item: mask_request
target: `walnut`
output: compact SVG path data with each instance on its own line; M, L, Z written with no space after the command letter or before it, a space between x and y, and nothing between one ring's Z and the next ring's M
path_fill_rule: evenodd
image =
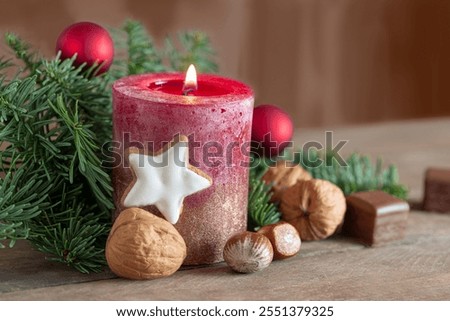
M294 226L286 222L280 221L280 222L264 226L257 232L266 236L270 241L272 245L274 253L274 259L278 260L287 258L291 257L295 255L299 252L301 245L301 240L298 232Z
M272 191L273 193L271 200L271 202L277 202L281 201L282 195L285 189L295 184L299 180L308 180L312 179L311 174L302 167L289 162L283 161L278 161L275 167L270 167L267 171L262 178L265 182L269 184L273 183Z
M106 246L106 258L109 266L114 273L122 277L132 279L152 279L171 275L178 270L186 256L186 246L184 240L175 228L169 222L146 211L138 208L129 208L120 213L113 226L108 238Z
M334 233L343 220L346 209L346 201L343 193L340 188L328 181L316 179L299 181L293 186L289 188L284 192L280 207L282 214L282 218L296 227L302 240L317 240L326 238Z

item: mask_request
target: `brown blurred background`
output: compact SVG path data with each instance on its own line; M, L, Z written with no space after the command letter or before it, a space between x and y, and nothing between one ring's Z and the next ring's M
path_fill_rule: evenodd
M293 115L297 126L305 127L348 124L410 118L450 115L450 1L446 0L211 0L166 0L162 1L112 0L24 0L8 1L0 0L0 32L13 31L19 34L49 56L53 54L57 35L68 25L74 22L88 20L107 26L119 26L127 18L139 19L160 44L165 35L184 29L199 29L208 33L218 54L221 74L237 78L252 85L256 93L256 104L270 103L279 105Z

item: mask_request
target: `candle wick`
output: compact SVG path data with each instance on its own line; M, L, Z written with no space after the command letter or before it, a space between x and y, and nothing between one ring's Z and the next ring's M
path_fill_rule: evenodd
M195 91L197 89L195 88L190 86L186 88L183 88L183 95L186 96Z

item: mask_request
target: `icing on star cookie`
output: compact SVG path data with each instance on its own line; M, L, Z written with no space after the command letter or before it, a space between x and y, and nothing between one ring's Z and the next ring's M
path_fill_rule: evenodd
M189 164L188 138L182 134L155 153L151 153L141 152L139 149L132 147L128 149L128 157L130 166L134 176L134 180L127 189L122 200L124 207L141 207L154 204L169 223L175 224L178 220L183 206L183 201L186 196L194 194L211 186L212 180L209 176L199 169Z

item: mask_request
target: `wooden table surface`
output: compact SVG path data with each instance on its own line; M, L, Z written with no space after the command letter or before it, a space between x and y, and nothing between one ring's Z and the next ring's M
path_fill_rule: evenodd
M45 260L43 254L31 248L27 242L19 242L15 248L0 251L0 300L450 300L450 214L428 213L413 209L408 220L407 234L405 239L381 247L367 248L348 238L337 236L321 241L303 243L299 255L288 260L273 262L268 268L258 273L247 275L235 274L223 263L210 266L182 270L167 278L148 281L133 281L116 278L108 271L98 274L83 275L59 264ZM341 128L326 128L334 132L334 140L349 140L342 152L346 154L357 151L376 157L381 156L387 161L398 165L402 181L410 187L410 197L415 205L422 199L424 170L429 166L445 166L450 168L450 118L415 121L397 122ZM324 129L304 129L297 132L295 139L299 146L308 141L315 140L321 142L325 140Z

